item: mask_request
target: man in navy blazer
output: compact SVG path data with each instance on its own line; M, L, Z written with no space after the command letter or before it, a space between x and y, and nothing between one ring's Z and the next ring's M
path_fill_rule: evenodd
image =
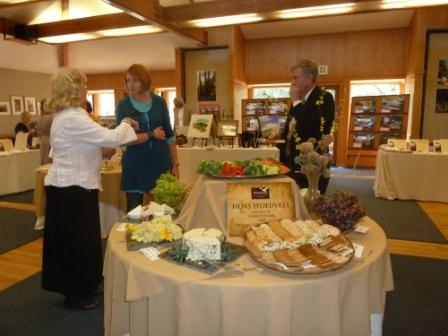
M314 138L318 141L325 135L331 133L333 123L335 115L335 103L332 95L318 86L316 84L318 73L317 65L309 60L301 60L291 67L291 84L290 91L291 105L283 135L285 143L281 148L281 161L287 165L291 170L291 175L296 181L300 188L308 188L308 182L306 176L300 172L300 165L295 163L295 157L299 155L297 145L308 140L310 138ZM329 178L321 177L319 181L319 189L322 195L325 192L329 182Z

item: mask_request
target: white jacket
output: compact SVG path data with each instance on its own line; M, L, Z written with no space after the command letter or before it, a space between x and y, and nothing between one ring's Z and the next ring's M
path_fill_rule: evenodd
M101 153L101 147L108 147L112 148L130 142L135 141L137 137L133 129L128 123L122 122L119 126L112 130L106 128L101 126L92 120L88 115L86 111L80 108L69 108L55 113L50 133L50 142L52 149L52 153L53 163L45 179L45 186L49 185L59 187L76 186L80 186L87 189L101 189L101 178L100 174L102 154Z

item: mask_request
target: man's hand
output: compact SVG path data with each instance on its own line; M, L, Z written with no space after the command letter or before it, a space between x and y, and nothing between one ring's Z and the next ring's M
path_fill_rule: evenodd
M135 131L139 130L139 126L138 122L131 118L127 117L123 119L123 121L128 123L132 126Z
M115 148L102 148L102 157L106 159L110 160L113 155L115 154L116 150Z

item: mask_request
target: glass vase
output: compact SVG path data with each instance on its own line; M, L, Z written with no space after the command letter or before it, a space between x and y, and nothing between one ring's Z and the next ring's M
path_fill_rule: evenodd
M318 182L321 174L317 173L311 174L306 174L306 175L308 183L308 187L306 193L304 197L304 202L309 214L312 219L317 219L319 216L315 210L315 204L320 195L320 192L318 188Z

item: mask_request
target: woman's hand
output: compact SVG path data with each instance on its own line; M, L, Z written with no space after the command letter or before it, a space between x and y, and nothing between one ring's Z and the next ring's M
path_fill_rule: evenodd
M177 177L178 179L179 177L179 165L180 164L176 163L174 165L173 163L172 171L172 175Z
M166 138L166 134L162 126L159 126L153 130L154 138L158 140L165 140Z
M102 148L102 157L107 159L110 160L112 156L116 153L116 149L114 148Z
M138 122L131 118L127 117L123 119L123 121L128 123L132 126L135 131L139 130L139 126Z

